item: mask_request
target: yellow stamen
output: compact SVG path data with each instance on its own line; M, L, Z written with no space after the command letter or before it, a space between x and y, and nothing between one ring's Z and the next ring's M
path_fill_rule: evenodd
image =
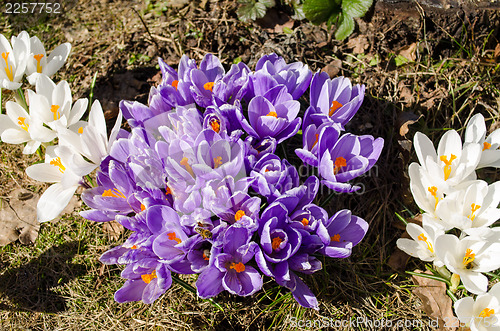
M336 110L337 110L343 106L342 104L337 101L333 100L335 101L332 101L332 105L329 110L329 116L332 116Z
M433 186L432 187L428 187L428 190L434 198L435 200L435 210L437 207L437 205L439 201L439 198L437 196L437 187Z
M238 221L244 216L245 216L245 212L242 210L238 210L235 215L235 220Z
M265 116L271 116L277 118L278 117L276 112L275 111L271 111Z
M54 120L58 120L56 119L60 118L60 113L59 115L58 109L61 108L57 105L52 105L50 110L53 114Z
M245 271L245 265L241 262L240 262L237 264L233 262L234 263L231 263L230 267L228 268L233 269L238 273Z
M1 54L1 55L4 60L6 65L5 70L8 77L10 81L13 81L14 77L13 75L12 66L9 66L8 61L9 52L5 52Z
M479 317L489 317L493 314L495 313L494 309L485 308L480 312Z
M142 280L146 283L148 284L155 278L157 278L156 273L156 272L154 269L153 272L151 274L147 274L141 275Z
M304 226L308 226L309 222L309 220L305 218L303 218L301 222Z
M472 221L473 221L476 215L473 214L482 206L478 205L477 205L473 203L471 205L471 214L467 217Z
M28 124L25 122L26 118L24 117L18 117L18 123L21 127L23 129L27 132L28 132L29 124Z
M121 192L118 189L114 188L113 189L109 189L104 191L102 195L104 197L110 197L121 198L126 199L126 196Z
M175 232L169 232L171 233L167 233L168 239L170 240L174 240L179 244L181 243L181 239L180 239L177 237Z
M204 87L205 91L206 90L212 91L213 90L214 82L208 82L206 83L205 83L203 87Z
M445 163L444 172L444 177L445 181L448 179L451 173L451 162L457 158L454 154L451 154L449 162L448 159L445 155L440 156L440 160L444 162Z
M176 91L178 86L179 81L178 80L174 80L171 84L172 86L176 88Z
M187 172L188 171L191 175L191 176L195 177L194 173L191 167L188 162L188 158L187 157L183 157L180 162L180 166L181 165L185 166Z
M34 55L34 57L37 62L37 71L38 73L42 73L42 67L40 63L40 62L44 55L42 54L36 54L38 55Z
M274 239L273 237L272 244L272 249L274 250L278 249L283 240L279 237L275 237Z
M213 159L214 163L214 169L218 168L221 164L222 166L223 161L222 163L222 158L223 157L219 156Z
M218 133L220 132L220 122L218 120L214 119L210 122L210 123L212 130Z
M78 133L81 134L83 133L83 127L81 127L78 129Z
M423 233L422 233L418 236L418 240L423 241L427 244L427 246L428 250L432 253L434 253L433 247L432 245L427 239Z
M330 236L331 241L340 242L341 237L340 234L337 234L335 235L331 237Z
M471 264L475 259L475 254L471 252L473 251L471 249L467 249L465 255L463 259L463 264L466 269L470 269L472 267Z
M491 148L492 145L487 142L484 142L483 145L483 151Z
M334 175L336 175L343 166L344 168L347 164L346 163L346 159L342 157L337 157L334 164Z
M60 157L58 157L50 161L50 164L55 166L59 167L59 171L62 173L64 173L65 169L66 168L62 165Z

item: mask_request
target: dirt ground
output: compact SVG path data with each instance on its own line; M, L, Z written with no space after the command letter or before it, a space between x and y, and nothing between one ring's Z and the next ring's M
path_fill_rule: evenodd
M146 104L149 89L161 80L156 58L160 57L175 67L183 53L199 61L208 52L216 54L227 68L238 58L253 68L263 54L275 52L288 62L303 61L314 71L325 70L332 76L342 75L367 86L364 104L346 129L353 133L383 137L386 143L378 164L370 174L359 179L366 189L364 195L338 195L326 209L330 213L347 207L370 223L370 231L349 260L328 262L319 282L312 277L306 279L320 299L320 312L303 312L293 303L273 308L273 298L268 294L255 298L238 298L222 294L217 300L226 304L224 313L177 286L152 307L140 304L112 304L113 291L120 287L119 268L100 267L98 262L76 262L75 256L66 254L78 244L78 254L83 254L79 242L70 235L29 261L25 260L16 268L8 256L19 248L19 242L0 252L0 280L25 275L27 284L33 280L29 271L48 260L63 268L63 274L49 273L50 282L39 282L47 293L57 286L58 277L68 284L75 279L98 279L96 298L101 309L94 326L86 322L93 310L78 311L90 298L84 299L94 286L84 283L81 293L67 286L50 297L56 301L29 298L29 291L24 287L19 295L0 283L0 293L8 293L1 303L0 327L44 329L79 327L86 329L110 328L133 329L151 327L185 329L282 329L285 318L292 316L305 316L309 318L362 316L422 319L421 302L411 293L408 278L402 271L407 262L388 263L402 230L396 212L408 218L418 211L409 194L406 170L414 156L410 150L413 133L422 131L434 138L439 137L444 127L460 129L473 112L482 112L489 123L497 126L500 118L499 66L500 54L500 13L493 2L458 3L433 0L414 2L377 2L366 17L358 20L355 32L343 43L332 38L332 29L290 19L292 12L285 6L278 6L257 22L243 23L236 16L236 1L134 1L110 0L88 1L66 0L60 15L1 15L0 25L3 34L18 33L25 29L38 36L49 49L68 40L73 47L68 63L55 80L64 79L70 83L74 98L88 97L92 78L97 75L93 98L100 100L110 123L114 121L120 100L137 100ZM20 161L20 150L2 145L5 155L1 170L0 195L5 197L17 186L36 190L43 186L28 179L22 170L28 161ZM87 255L95 259L113 244L118 244L124 237L119 235L115 241L109 240L104 244L87 244ZM403 125L410 119L419 120L405 132ZM405 270L425 267L411 260ZM102 288L102 282L116 282L114 289ZM267 289L276 295L269 283ZM106 230L98 235L106 238ZM80 231L76 225L69 230Z

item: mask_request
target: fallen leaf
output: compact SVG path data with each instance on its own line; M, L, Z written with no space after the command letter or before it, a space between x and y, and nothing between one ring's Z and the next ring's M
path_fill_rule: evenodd
M359 35L358 37L350 39L347 44L347 47L351 49L353 54L363 54L368 49L370 44L369 43L367 37L364 35Z
M411 112L400 112L396 120L396 128L400 135L400 136L404 137L408 132L409 130L408 126L417 122L418 122L423 115L418 116L415 114Z
M119 239L121 234L125 231L124 227L119 223L115 221L111 221L109 222L105 222L103 225L103 231L107 233L109 238L115 241Z
M342 67L342 62L340 59L336 59L329 64L320 70L326 72L329 76L332 79L337 76L339 72Z
M398 51L398 55L403 57L408 60L408 61L413 62L416 60L416 52L417 46L416 42L411 44L403 47Z
M413 293L419 297L422 303L422 309L430 318L437 318L439 322L439 326L438 330L454 331L458 328L452 326L450 322L456 320L456 318L453 313L452 306L452 301L446 293L446 284L439 281L427 278L413 275L411 280L420 287L413 289ZM424 272L428 274L432 274L429 270ZM421 273L420 269L414 271Z
M407 263L410 257L410 256L403 251L396 247L393 251L393 252L389 258L387 264L395 271L402 273L405 271Z
M497 44L494 51L494 57L496 58L500 57L500 43L497 43Z
M438 87L440 88L434 89L430 92L428 92L424 90L422 92L422 98L424 99L428 99L424 102L421 102L420 105L425 108L428 109L434 108L436 100L443 100L447 95L447 91L442 87Z
M18 239L24 244L33 244L37 238L40 225L36 218L36 208L39 197L39 195L23 189L16 189L9 194L9 199L1 200L0 221L0 246L4 246Z

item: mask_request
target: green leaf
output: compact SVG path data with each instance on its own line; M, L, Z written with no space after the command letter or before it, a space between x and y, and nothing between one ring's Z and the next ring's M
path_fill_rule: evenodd
M343 40L349 36L354 30L354 26L355 27L353 18L350 16L342 14L341 22L336 32L335 33L335 38L338 40Z
M273 0L259 0L259 3L263 4L265 7L270 8L275 6L275 1Z
M283 27L283 32L286 34L292 34L294 33L293 30L287 27Z
M394 59L396 66L400 66L410 62L411 61L402 55L397 55Z
M252 0L242 0L244 1L239 1L241 5L240 6L237 11L238 17L243 21L253 20L264 17L266 13L266 7L263 3Z
M344 14L353 18L356 17L363 17L368 10L372 6L373 0L342 0L342 10Z
M303 10L305 17L309 20L314 24L318 25L329 20L330 16L340 11L340 6L336 1L326 0L305 0L303 6Z

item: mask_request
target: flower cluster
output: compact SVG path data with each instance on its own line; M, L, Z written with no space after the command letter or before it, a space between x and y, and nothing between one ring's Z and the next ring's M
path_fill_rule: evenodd
M106 125L101 105L97 100L92 104L88 122L81 120L89 104L88 99L80 99L73 103L70 87L66 81L61 81L56 85L49 77L63 66L72 48L68 42L57 47L47 56L44 46L36 36L30 38L27 32L23 31L17 37L13 36L10 42L0 33L0 53L2 57L0 64L0 87L12 90L17 89L16 101L8 101L5 106L7 114L0 114L0 137L3 142L14 144L25 144L23 154L38 153L46 162L29 166L26 171L31 178L44 182L55 183L44 192L37 205L37 219L41 222L52 220L66 207L79 185L87 186L82 177L89 174L100 165L102 159L108 155L109 142L113 142L121 123L121 115L119 115L111 136L108 141ZM22 80L25 74L29 83L35 86L35 90L22 91ZM58 145L53 145L57 138Z
M91 209L81 213L84 218L100 222L114 220L133 232L124 243L104 253L101 259L102 263L127 265L121 275L127 282L114 294L118 302L134 301L153 302L171 286L173 274L199 274L196 284L198 295L202 298L213 297L223 291L246 297L261 289L264 275L274 278L278 284L290 290L297 301L304 307L319 308L315 296L300 278L300 274L311 274L323 268L319 256L342 258L350 256L352 249L365 235L369 224L346 209L339 211L332 216L314 202L321 183L338 192L351 192L360 188L349 184L350 180L368 171L377 160L383 147L383 139L343 133L345 125L359 109L364 97L364 86L352 86L348 79L341 77L330 79L326 73L312 73L307 66L299 62L288 64L276 54L264 55L257 63L255 71L251 71L244 63L233 64L227 73L216 56L207 53L199 65L185 55L181 58L177 71L159 60L163 78L160 85L151 89L147 106L137 102L121 101L120 108L132 131L120 135L109 148L109 156L102 161L97 176L97 187L83 191L82 198ZM300 178L297 168L276 152L279 144L286 145L291 138L301 134L303 141L296 153L306 164L316 168L320 177ZM309 108L303 114L298 99L310 88Z
M465 306L472 307L473 299L469 297L456 302L455 308L460 321L465 323L475 330L482 330L477 321L471 324L471 318L488 317L498 311L498 296L490 306L484 302L493 302L486 293L488 286L488 278L482 273L494 271L500 267L500 260L496 257L500 252L500 231L492 225L500 218L500 211L498 207L500 200L500 182L490 183L477 179L476 170L485 167L500 167L500 130L496 130L487 137L485 121L481 114L477 114L470 119L465 131L465 138L463 143L458 133L454 130L447 131L443 136L436 151L430 139L422 133L415 133L414 144L419 163L413 163L409 166L410 188L416 203L423 211L422 226L410 223L406 227L411 239L398 239L397 246L407 253L424 261L432 262L439 272L444 275L451 273L452 290L455 290L461 281L466 290L477 295L483 308L479 310L475 308L464 313Z

